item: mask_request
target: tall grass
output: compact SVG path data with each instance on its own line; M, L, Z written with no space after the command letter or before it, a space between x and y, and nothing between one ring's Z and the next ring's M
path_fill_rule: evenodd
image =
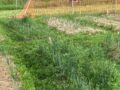
M9 29L5 31L7 36L10 38L13 44L7 43L9 42L4 42L3 45L4 45L8 44L11 49L9 53L18 58L19 58L19 63L22 63L27 68L26 71L30 73L32 77L34 85L36 90L118 90L120 89L119 84L120 72L118 69L118 64L115 62L111 61L108 57L109 57L106 53L110 47L106 46L109 45L108 38L102 35L100 36L93 36L81 34L79 34L76 36L72 36L66 35L63 33L58 32L55 28L49 27L44 21L44 17L39 17L35 19L27 18L22 19L24 20L18 20L14 19L10 20L7 24L5 24L8 28ZM103 40L98 41L93 37L97 37L101 39L103 38ZM115 42L118 38L118 37L113 39L116 39L114 40Z
M0 10L9 10L22 9L25 4L27 0L17 0L17 7L16 4L16 0L0 0Z

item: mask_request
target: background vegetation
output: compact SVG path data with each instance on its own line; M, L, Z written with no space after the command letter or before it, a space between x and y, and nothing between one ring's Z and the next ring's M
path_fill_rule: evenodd
M18 9L22 9L24 5L25 5L27 0L5 0L0 0L0 10L6 10L4 9L9 10ZM56 6L71 5L69 1L70 0L56 0L58 1L54 0L33 0L35 7L41 7ZM79 5L88 5L95 4L93 5L100 4L107 4L105 3L110 4L115 4L115 0L81 0L83 1L80 0L80 2L76 4ZM16 1L17 1L17 8L16 5Z
M22 7L26 4L24 3L28 0L4 0L0 0L0 10L10 10L19 9L24 8ZM17 1L17 8L16 5L16 1Z

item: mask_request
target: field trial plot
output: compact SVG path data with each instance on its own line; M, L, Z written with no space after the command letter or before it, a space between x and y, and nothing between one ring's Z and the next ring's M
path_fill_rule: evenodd
M113 16L111 17L111 16L108 16L108 18L107 17L99 17L99 16L82 16L82 17L77 17L76 20L82 19L81 18L88 21L93 22L93 23L96 23L97 26L101 27L102 26L102 27L109 27L109 28L112 28L113 31L115 31L115 32L120 32L120 21L118 21L118 19L117 19L118 17L114 16L114 19L113 19ZM116 17L116 18L115 17ZM116 20L115 20L116 19Z
M98 29L97 29L90 27L86 27L81 25L77 25L77 24L69 20L70 21L61 18L57 18L53 17L54 18L49 18L47 22L49 26L55 27L57 30L65 32L67 34L75 34L80 32L85 33L92 34L101 33L105 33L105 31Z

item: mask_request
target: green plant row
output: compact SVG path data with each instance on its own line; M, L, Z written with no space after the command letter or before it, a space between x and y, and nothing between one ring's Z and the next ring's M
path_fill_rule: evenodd
M48 26L45 20L49 18L50 17L40 16L42 17L37 17L32 19L28 17L25 18L21 20L13 19L8 21L4 21L4 23L3 23L6 27L7 28L5 32L6 34L10 39L11 43L6 40L6 41L2 42L2 45L7 46L9 46L9 49L5 48L6 52L8 49L10 54L15 57L19 59L14 61L19 64L17 65L24 65L26 69L23 69L27 71L20 73L23 73L27 76L23 78L24 80L23 87L24 85L24 90L33 90L31 89L27 89L27 87L31 87L26 85L26 83L32 83L31 88L32 84L34 86L35 90L119 90L120 88L119 82L120 78L119 62L120 58L115 56L119 51L116 50L120 49L119 45L120 41L119 38L119 34L115 33L98 34L94 35L89 35L81 33L74 35L67 35L63 33L56 30L56 28ZM30 75L31 81L27 80L30 77L26 77ZM86 22L81 24L86 25Z

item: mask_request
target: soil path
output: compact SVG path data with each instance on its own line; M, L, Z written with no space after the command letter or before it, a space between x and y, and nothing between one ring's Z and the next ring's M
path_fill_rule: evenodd
M6 61L5 63L5 58L2 58L4 57L0 55L0 90L14 90L13 85L13 81L11 77L11 75L7 66Z

